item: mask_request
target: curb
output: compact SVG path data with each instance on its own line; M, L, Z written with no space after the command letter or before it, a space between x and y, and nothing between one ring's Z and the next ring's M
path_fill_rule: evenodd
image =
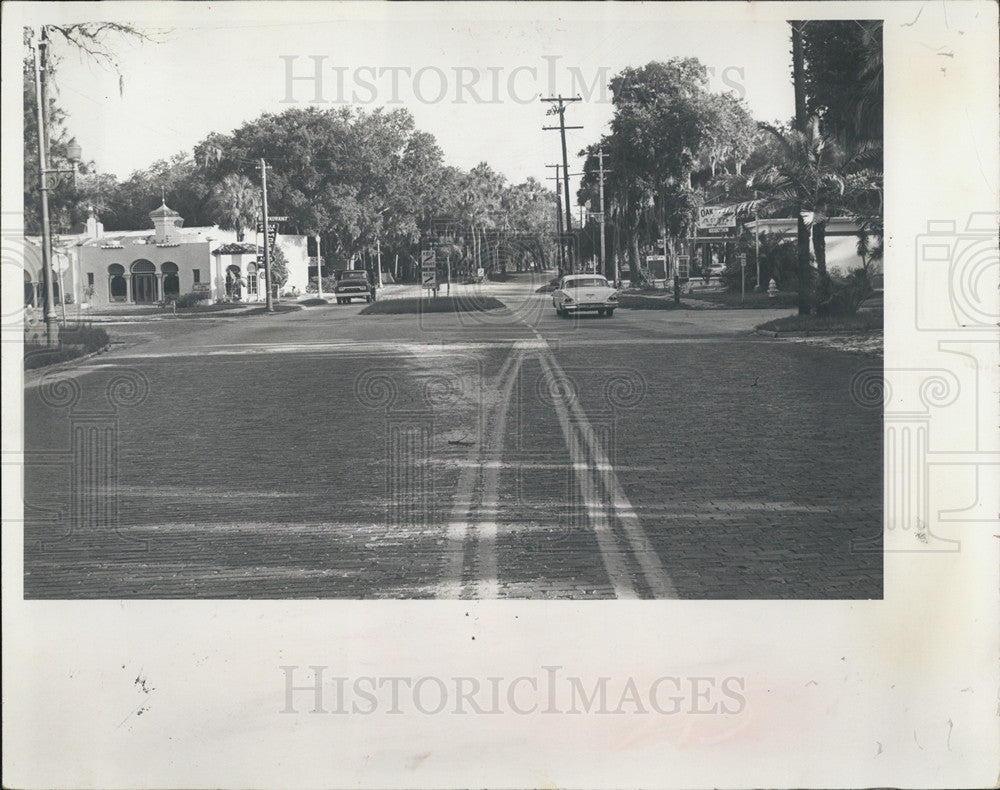
M813 330L791 331L782 332L780 331L755 329L755 333L762 336L775 338L825 336L833 337L849 335L856 336L864 336L884 333L870 330L862 331L840 330Z
M140 323L162 321L185 320L195 320L238 319L259 308L250 308L246 310L208 312L201 314L154 314L143 316L130 315L116 316L107 315L97 316L91 316L86 319L94 324L114 323ZM301 305L295 304L290 306L295 310L309 309ZM281 312L292 312L289 310Z

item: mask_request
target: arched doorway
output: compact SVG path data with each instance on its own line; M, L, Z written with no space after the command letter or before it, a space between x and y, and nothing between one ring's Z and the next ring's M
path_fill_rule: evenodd
M163 292L164 300L172 297L176 297L180 295L178 268L177 264L170 262L166 262L161 265L161 271L163 278Z
M24 271L24 300L25 306L34 306L36 301L36 288L35 284L32 280L31 275L26 271Z
M156 271L154 264L147 260L137 260L131 266L131 271L133 303L152 303L158 300L158 293Z
M226 292L229 297L235 299L241 299L243 284L240 266L236 264L230 264L226 270Z
M109 295L110 301L117 302L123 302L127 301L127 282L125 278L125 270L122 264L112 264L108 266L109 284Z

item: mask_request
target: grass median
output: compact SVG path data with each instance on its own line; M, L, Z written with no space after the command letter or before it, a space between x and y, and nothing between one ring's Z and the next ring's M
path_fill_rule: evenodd
M867 311L850 315L836 316L794 315L769 321L758 326L757 330L793 334L807 334L840 332L861 333L881 332L883 328L883 313L879 311Z
M66 362L107 348L110 341L108 334L103 328L88 325L65 326L59 330L59 346L55 348L27 343L24 347L24 370L30 370Z
M360 311L359 315L442 313L473 313L506 308L504 303L494 297L482 296L439 296L431 298L415 297L411 298L389 299L372 303Z
M638 293L620 293L618 299L618 307L628 309L655 310L664 310L685 309L685 305L674 301L672 293L660 295L649 295Z
M738 309L777 309L798 307L798 294L794 292L781 291L772 296L766 293L748 291L743 297L740 292L720 291L696 291L682 297L691 302L703 302L722 307Z

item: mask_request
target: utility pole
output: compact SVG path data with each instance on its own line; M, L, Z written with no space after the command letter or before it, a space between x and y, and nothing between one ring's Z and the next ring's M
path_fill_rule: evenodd
M598 152L599 164L599 191L600 211L599 215L600 223L600 254L601 268L605 275L609 277L613 275L612 280L613 284L618 282L617 260L615 261L614 272L611 272L606 262L605 219L604 182L605 173L610 171L605 171L603 164L603 147L600 147Z
M759 219L756 202L758 195L757 190L754 190L754 219L755 227L754 231L755 241L756 282L758 291L764 291L761 281L760 274L759 245Z
M315 235L317 257L316 258L317 262L317 281L318 297L323 299L322 272L321 243L319 234Z
M270 231L268 211L266 174L267 166L265 160L261 157L259 166L261 171L262 195L262 212L264 235L264 261L266 296L266 313L274 313L272 300L270 265Z
M581 97L564 98L560 95L556 97L542 98L542 102L554 102L558 104L553 108L559 114L559 126L543 127L543 131L559 129L561 138L564 180L563 184L565 205L566 232L570 233L572 224L570 210L568 161L565 130L570 129L582 129L584 126L565 126L565 111L567 102L581 101ZM574 263L571 252L568 256L570 273L574 273Z
M557 242L559 274L561 276L566 273L563 239L563 225L561 201L560 193L561 189L560 171L561 165L546 165L546 167L555 168L556 172L555 180L556 182L556 198ZM550 176L548 180L554 180Z
M43 314L46 331L46 344L49 349L58 345L58 330L54 308L54 298L51 265L51 242L48 197L48 181L46 105L47 100L45 79L47 35L45 27L41 26L39 40L34 47L34 62L36 90L41 209L42 239Z

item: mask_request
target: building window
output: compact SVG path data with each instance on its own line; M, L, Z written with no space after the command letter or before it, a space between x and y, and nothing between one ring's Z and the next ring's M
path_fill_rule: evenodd
M87 283L89 287L93 287L95 283L94 273L88 271L87 276Z
M128 293L127 284L124 267L119 264L112 264L108 266L109 284L109 294L112 301L119 302L126 301Z
M164 298L173 297L178 297L180 293L179 278L179 269L176 263L170 262L163 262L161 266L163 293Z
M258 277L255 264L251 263L247 265L247 294L256 296L258 293Z
M193 269L193 282L197 284L198 283L200 283L200 270L198 269Z

